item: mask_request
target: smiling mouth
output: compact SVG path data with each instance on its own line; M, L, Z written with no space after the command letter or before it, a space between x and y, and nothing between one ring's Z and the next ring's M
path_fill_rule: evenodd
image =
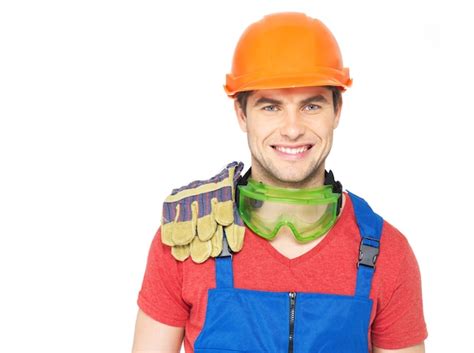
M296 147L287 147L275 145L272 145L271 147L276 150L283 153L291 155L296 155L301 154L312 148L315 145L307 144L309 145L305 145Z

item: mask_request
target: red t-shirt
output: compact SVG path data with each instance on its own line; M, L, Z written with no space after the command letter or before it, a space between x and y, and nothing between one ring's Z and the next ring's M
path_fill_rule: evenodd
M234 287L256 290L277 291L315 292L348 295L354 295L357 271L356 265L361 237L356 222L350 197L344 191L346 201L339 218L333 227L321 241L312 249L296 258L290 259L281 254L266 240L246 228L243 250L233 255ZM370 351L373 345L387 349L398 349L421 343L428 335L423 312L421 281L419 267L412 249L404 235L384 219L379 255L373 279L370 297L374 302L371 315L369 338ZM207 303L207 289L216 287L215 278L215 261L213 257L201 264L194 263L190 257L183 262L174 259L171 253L171 248L161 242L159 228L151 244L144 278L137 302L142 311L157 321L172 326L185 327L185 335L184 344L186 353L193 352L194 342L203 327Z

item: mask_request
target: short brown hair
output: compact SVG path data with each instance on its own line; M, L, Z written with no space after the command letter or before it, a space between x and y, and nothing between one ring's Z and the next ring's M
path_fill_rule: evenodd
M338 109L342 98L342 93L340 87L334 86L322 86L329 89L332 91L333 104L335 113ZM246 91L238 92L235 99L237 100L241 108L244 113L245 116L246 114L246 110L248 98L254 91L252 90L248 90L250 91Z

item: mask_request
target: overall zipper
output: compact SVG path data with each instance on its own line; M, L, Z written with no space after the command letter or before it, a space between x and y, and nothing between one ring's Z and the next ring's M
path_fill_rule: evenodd
M289 340L288 353L293 353L294 330L295 312L295 310L296 292L289 292L290 303L289 320Z

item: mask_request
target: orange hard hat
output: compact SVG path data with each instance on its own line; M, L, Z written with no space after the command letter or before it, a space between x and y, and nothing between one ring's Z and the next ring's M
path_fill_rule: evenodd
M266 15L260 20L250 25L242 34L235 49L232 66L231 73L227 74L224 89L228 96L233 98L237 92L260 89L280 88L310 86L339 86L343 92L353 83L349 75L349 69L343 67L342 57L336 40L328 28L319 20L297 12L283 12Z

